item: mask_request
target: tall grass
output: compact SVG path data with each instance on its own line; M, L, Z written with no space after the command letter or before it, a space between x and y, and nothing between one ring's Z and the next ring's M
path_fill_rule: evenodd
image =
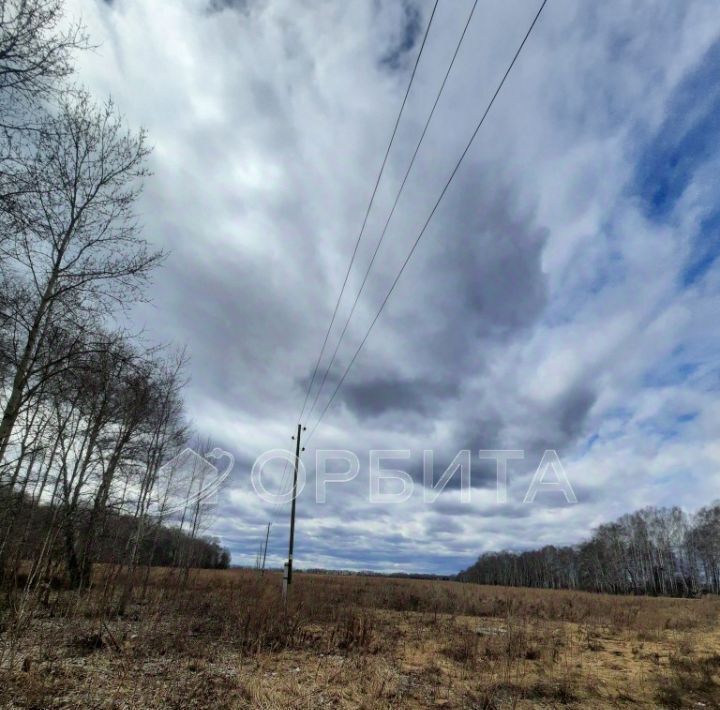
M76 663L90 680L110 663L116 674L110 699L141 697L144 706L312 707L331 694L337 707L356 707L370 697L366 707L394 707L412 697L415 708L439 702L448 707L527 707L577 704L603 708L608 676L598 675L598 663L616 680L615 699L630 698L635 703L679 708L689 697L705 703L718 691L718 652L704 646L703 639L716 638L720 603L712 597L697 600L608 596L577 592L488 587L450 582L369 577L295 574L287 608L282 604L280 574L248 571L192 570L189 576L171 569L134 570L135 579L124 579L129 571L97 566L90 589L80 594L49 583L32 600L32 613L21 617L17 606L6 607L0 632L0 671L7 676L0 702L47 707L70 686L89 703L99 694L109 703L105 688L79 690ZM129 604L122 604L122 589L137 589ZM624 686L630 668L635 679L633 688ZM296 693L307 698L305 705L292 704Z

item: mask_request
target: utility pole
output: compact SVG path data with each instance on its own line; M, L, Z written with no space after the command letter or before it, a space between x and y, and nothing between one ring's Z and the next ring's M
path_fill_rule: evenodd
M287 603L289 586L292 582L293 556L296 507L297 485L297 481L300 458L301 448L301 432L307 428L298 423L296 439L296 450L294 466L293 487L292 491L291 514L289 543L288 560L284 567L283 586L283 602L287 608Z
M264 575L266 560L267 550L270 531L271 523L269 522L267 526L267 529L263 554L262 559L261 575Z

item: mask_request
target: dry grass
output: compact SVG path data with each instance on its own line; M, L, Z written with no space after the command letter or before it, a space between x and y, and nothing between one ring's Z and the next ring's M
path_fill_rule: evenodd
M720 708L720 601L711 597L697 600L614 597L568 592L482 587L446 582L334 576L295 575L291 607L286 615L279 601L280 577L242 571L194 572L186 590L169 571L154 570L146 598L134 602L118 617L114 599L95 591L81 598L53 589L24 627L16 627L17 609L5 609L0 640L0 706L18 708L81 707L206 708L472 708L633 707ZM103 589L100 570L95 590Z

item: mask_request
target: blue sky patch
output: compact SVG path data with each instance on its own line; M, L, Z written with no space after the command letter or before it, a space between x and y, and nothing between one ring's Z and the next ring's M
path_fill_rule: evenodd
M697 171L709 160L717 155L720 130L720 83L717 79L720 72L720 40L716 40L706 53L699 65L680 83L669 102L668 115L658 132L643 149L635 173L635 188L643 203L645 214L650 219L657 222L668 220ZM702 278L713 265L720 254L720 209L711 209L702 220L697 234L693 236L690 257L681 272L680 281L683 287L690 286Z
M643 380L643 385L650 388L674 386L685 382L697 371L697 365L689 362L679 362L672 360L662 362L656 367L647 372Z
M720 209L712 211L702 222L698 233L693 241L693 252L683 271L682 278L683 285L687 287L701 279L709 270L720 255Z
M680 83L669 103L667 118L657 133L644 148L638 163L635 176L636 188L644 203L647 216L653 219L660 220L668 217L692 179L695 172L706 160L716 154L720 129L720 83L717 78L720 71L720 39L710 48L696 69Z

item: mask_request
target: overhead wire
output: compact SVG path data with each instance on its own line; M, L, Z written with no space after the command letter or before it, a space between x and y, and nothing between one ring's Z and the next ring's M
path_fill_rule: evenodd
M364 234L376 195L393 145L397 134L398 130L417 71L435 15L440 0L435 1L411 74L393 129L380 169L378 173L370 199L365 212L363 222L355 244L333 312L332 316L323 341L305 397L298 421L301 421L307 404L308 398L316 377L333 326L337 316L338 310L347 286L352 267L355 261L360 243Z
M393 217L416 159L450 75L472 19L479 0L475 0L472 6L457 44L453 55L424 126L423 130L418 140L391 209L364 275L363 279L338 340L330 361L325 371L308 413L308 421L314 411L325 383L335 361L342 342L368 279L369 275Z
M471 147L478 133L508 78L537 23L548 1L543 0L520 44L466 145L455 165L442 190L412 246L399 271L391 285L364 336L333 391L331 396L321 413L306 440L306 445L312 438L328 410L370 335L381 314L428 227L440 204Z
M439 2L439 0L435 0L407 86L376 180L364 216L361 228L355 243L354 247L334 309L320 349L297 421L302 421L311 391L317 375L341 302L346 289L351 271L354 264L361 241L363 237L376 195L389 158L417 71L433 22ZM282 492L286 482L289 465L289 459L286 460L281 479L280 488ZM274 512L286 503L275 503Z

